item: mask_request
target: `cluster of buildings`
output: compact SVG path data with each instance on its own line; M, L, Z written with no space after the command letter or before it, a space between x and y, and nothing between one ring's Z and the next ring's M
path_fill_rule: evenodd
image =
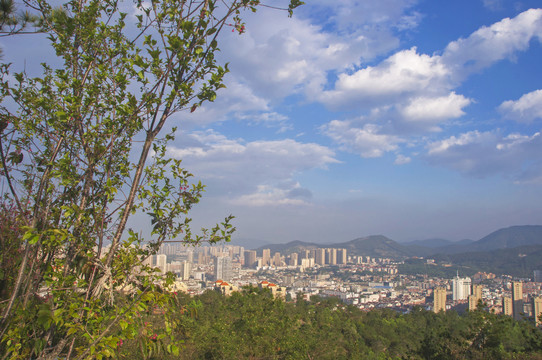
M243 266L250 268L277 267L291 266L305 268L310 268L316 265L324 266L325 265L343 265L347 264L347 249L325 248L318 248L309 250L303 250L299 252L293 252L284 257L280 252L276 252L271 256L271 249L263 249L260 257L255 250L244 250L244 257Z
M490 295L489 288L487 296L484 296L485 285L481 284L473 284L471 278L461 278L457 275L451 282L452 292L452 302L448 301L448 289L442 285L433 289L433 311L437 313L451 308L455 305L466 303L470 311L475 310L480 306L494 312L503 313L517 320L531 319L539 327L542 323L542 283L535 281L531 282L515 281L506 282L500 297L500 305ZM524 284L529 287L524 292Z
M163 245L158 254L148 259L148 263L164 272L174 272L177 276L177 289L196 295L210 288L227 295L248 285L269 289L274 296L290 300L302 295L307 300L314 296L327 297L331 296L339 298L344 302L366 310L385 307L407 312L415 306L421 306L436 312L454 309L459 311L474 310L481 304L490 311L507 314L517 319L533 319L539 326L542 312L542 280L540 271L534 273L533 281L518 281L508 276L497 277L493 274L478 273L471 277L460 277L458 273L453 279L430 277L422 274L406 275L399 272L400 262L385 258L349 255L346 249L318 248L283 254L266 249L259 251L247 250L239 246L229 245L188 248L176 243Z

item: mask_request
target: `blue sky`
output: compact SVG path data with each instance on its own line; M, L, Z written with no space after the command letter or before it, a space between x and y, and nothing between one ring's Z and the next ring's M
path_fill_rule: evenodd
M236 216L234 242L253 248L262 244L302 240L323 243L340 242L378 233L399 241L433 238L478 239L497 229L513 225L542 224L542 69L542 10L540 1L466 0L451 1L407 0L355 1L309 0L289 19L285 12L263 9L256 14L247 14L245 35L227 32L222 35L220 59L231 63L225 89L219 92L217 100L189 115L182 111L174 120L179 129L176 141L169 148L170 155L183 159L183 164L208 186L204 198L192 213L196 226L209 226L230 213ZM46 40L35 40L35 47L19 47L8 38L1 43L5 56L24 58L29 69L46 53Z
M515 225L542 223L542 140L540 134L542 119L542 12L539 1L418 1L410 0L364 1L308 1L290 20L281 12L264 10L248 18L246 35L225 34L221 56L232 64L227 86L215 103L206 106L181 126L183 130L171 153L184 159L186 165L209 186L206 196L194 213L198 224L231 212L237 216L237 241L244 244L296 241L337 242L373 234L382 234L399 241L438 237L456 240L465 238L478 239L499 228Z

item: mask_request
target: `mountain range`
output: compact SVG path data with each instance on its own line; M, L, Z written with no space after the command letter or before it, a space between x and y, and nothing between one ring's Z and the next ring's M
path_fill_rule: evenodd
M440 261L448 261L458 265L474 267L483 271L489 271L514 275L531 274L533 269L542 269L542 225L526 225L522 226L513 226L495 231L476 241L464 240L455 242L443 239L432 239L402 243L397 242L382 235L373 235L354 239L343 243L323 244L318 244L300 241L295 241L284 244L273 244L256 249L260 255L263 248L271 249L271 254L277 252L286 255L290 253L319 248L346 248L349 255L391 258L397 260L402 260L413 257L430 257Z

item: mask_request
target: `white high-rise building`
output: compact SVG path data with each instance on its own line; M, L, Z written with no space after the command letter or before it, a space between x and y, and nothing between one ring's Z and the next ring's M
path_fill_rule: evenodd
M469 295L471 295L471 286L472 282L470 278L466 277L467 278L461 278L457 275L452 281L452 295L454 301L463 300L467 300Z
M167 271L167 256L164 254L158 254L160 255L156 255L156 267L160 269L161 272L165 274Z
M191 274L192 264L192 263L188 261L184 261L181 263L180 270L180 276L183 281L189 280Z
M216 280L231 281L232 275L232 259L228 256L220 256L215 258L215 274Z

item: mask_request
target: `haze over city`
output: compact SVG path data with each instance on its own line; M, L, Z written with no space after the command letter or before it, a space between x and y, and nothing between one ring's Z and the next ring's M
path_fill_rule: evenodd
M230 72L216 102L204 106L191 114L178 114L178 136L169 153L183 160L186 167L208 187L201 203L191 212L195 225L209 226L230 213L236 216L234 242L257 245L291 241L338 242L372 234L382 234L399 241L438 237L454 240L477 239L505 226L542 223L542 174L540 125L542 118L542 72L539 65L542 54L542 10L538 1L466 0L450 2L399 0L371 2L314 0L296 10L291 20L284 11L264 10L247 17L246 33L226 32L220 55L230 62ZM32 55L42 46L36 41L36 48L24 48L8 37L2 40L5 61L19 62L30 69L42 60Z

